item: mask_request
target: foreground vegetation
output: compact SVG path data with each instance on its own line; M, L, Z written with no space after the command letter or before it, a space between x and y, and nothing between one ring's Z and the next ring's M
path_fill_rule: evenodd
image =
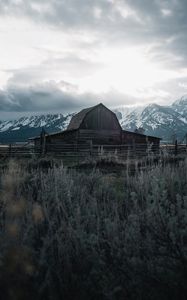
M1 170L0 227L0 291L2 299L24 300L29 299L67 299L112 299L129 300L186 299L187 293L187 160L165 165L161 163L151 167L146 170L134 172L130 175L128 168L119 174L102 172L95 168L83 171L64 168L62 165L48 164L42 167L32 162L23 163L14 161L10 161L8 165Z

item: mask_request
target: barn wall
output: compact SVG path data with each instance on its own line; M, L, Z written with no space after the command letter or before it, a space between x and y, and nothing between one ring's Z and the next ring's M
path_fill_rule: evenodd
M154 150L159 150L160 142L161 141L157 138L143 135L139 135L134 133L123 131L122 136L122 144L132 145L132 147L134 147L144 150L142 149L146 150L149 144L150 146L151 144L151 149Z
M98 106L87 114L80 127L80 129L102 130L117 130L121 131L121 128L116 116L114 116L116 115L103 106Z
M73 132L70 131L66 133L61 133L53 135L47 137L46 140L47 143L56 144L63 143L68 144L72 144L76 143L77 137L78 132L77 131L73 131Z
M158 139L154 137L149 136L148 139L148 140L150 143L154 143L156 145L160 145L160 139Z
M139 135L129 132L123 132L122 137L122 143L125 144L134 144L132 143L139 144L146 144L147 142L147 137L144 135Z
M139 135L129 132L117 130L93 130L81 129L79 130L66 132L66 133L63 132L55 135L51 135L46 137L46 143L49 144L80 144L85 143L90 144L91 140L93 144L106 145L108 144L111 145L125 144L130 145L142 145L146 146L147 143L150 143L159 148L160 142L160 140L154 137L150 137L143 135ZM35 146L40 146L41 144L40 138L36 139L35 140Z
M121 144L121 131L119 130L92 130L80 129L79 132L78 143L85 143L85 142L89 143L91 140L93 144L107 145L105 144L115 144L113 145Z
M148 139L148 143L151 144L153 149L155 150L159 150L160 144L160 139L154 138L156 137L150 137L149 135Z

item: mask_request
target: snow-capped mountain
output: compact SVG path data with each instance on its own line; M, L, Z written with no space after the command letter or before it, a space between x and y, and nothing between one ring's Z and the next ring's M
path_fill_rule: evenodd
M19 120L5 121L1 121L0 124L0 142L2 143L13 142L18 142L27 141L29 137L37 136L41 133L41 129L43 128L49 133L64 130L66 129L73 115L73 114L64 115L62 114L49 114L45 115L27 117L23 117L18 119Z
M151 104L146 106L132 107L116 107L114 110L118 118L123 129L133 131L137 128L142 127L145 129L145 134L157 136L166 141L171 141L176 136L180 142L182 141L187 132L187 96L183 96L182 98L176 101L171 106L163 106L156 104ZM60 114L52 114L27 117L23 117L17 120L11 121L0 121L0 143L15 142L27 141L29 137L37 136L41 133L41 129L44 128L48 133L60 131L66 129L74 113L66 115Z
M172 108L182 116L182 121L183 119L185 123L186 122L187 116L187 95L180 98L180 99L176 101L172 104Z
M187 132L187 96L185 96L180 99L176 101L170 106L163 106L156 104L151 104L147 106L135 108L131 112L126 114L121 117L120 122L123 128L128 130L133 131L137 128L142 127L145 129L145 134L152 135L162 137L162 139L168 141L172 140L175 135L181 142Z

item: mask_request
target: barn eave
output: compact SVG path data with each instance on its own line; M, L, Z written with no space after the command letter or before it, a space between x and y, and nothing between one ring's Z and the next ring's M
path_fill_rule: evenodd
M71 129L73 130L67 130L55 132L53 133L45 134L45 137L49 137L59 135L64 135L77 131L76 129ZM42 138L39 136L35 136L37 137L32 137L28 139L30 140L36 140Z

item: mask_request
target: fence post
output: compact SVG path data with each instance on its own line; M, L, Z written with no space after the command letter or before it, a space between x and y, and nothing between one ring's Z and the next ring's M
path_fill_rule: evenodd
M9 151L8 149L9 158L11 155L11 151L12 153L11 148L12 150L12 145L10 143L9 146Z
M90 141L90 156L92 156L93 152L93 144L91 139Z
M44 129L42 128L41 134L40 135L40 139L41 153L43 155L45 155L46 151L46 133Z
M178 143L176 139L175 141L175 156L177 156L178 152Z
M46 135L44 135L43 146L43 155L47 154L46 153Z
M134 159L136 156L136 144L134 138L133 140L133 151Z

